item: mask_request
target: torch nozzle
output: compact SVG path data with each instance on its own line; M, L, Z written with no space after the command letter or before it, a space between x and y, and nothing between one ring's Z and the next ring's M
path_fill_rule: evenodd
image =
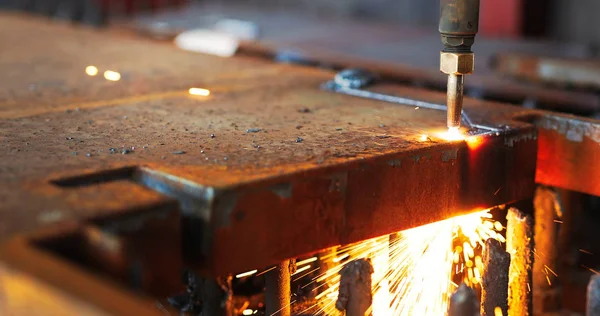
M447 99L447 127L450 129L457 129L461 126L462 112L463 102L464 80L464 75L448 74Z

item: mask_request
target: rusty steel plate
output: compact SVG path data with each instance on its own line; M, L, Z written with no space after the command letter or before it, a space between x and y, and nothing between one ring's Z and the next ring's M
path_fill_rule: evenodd
M5 43L14 43L14 49L1 50L0 103L0 240L7 242L0 255L5 270L0 285L7 286L12 276L24 273L115 313L131 311L94 294L92 290L107 291L114 285L88 270L126 280L129 248L148 266L140 284L157 296L170 287L183 262L201 272L219 275L267 266L283 259L309 253L331 246L363 240L532 196L536 177L543 183L577 185L592 193L598 193L597 169L579 163L598 156L596 133L597 122L583 122L590 126L572 146L571 129L555 128L554 121L582 123L577 118L536 111L514 113L515 107L467 99L465 106L472 118L489 129L478 132L477 142L445 141L435 135L445 127L445 112L347 95L321 89L321 85L334 77L334 72L243 57L225 59L183 52L164 44L11 16L0 18L0 35ZM375 84L371 89L384 89L386 93L437 103L443 102L445 94L411 88ZM586 147L589 156L583 159L572 152L567 161L548 152L558 148L570 151ZM103 78L102 71L118 71L122 78L114 83ZM189 87L210 89L210 96L189 96ZM554 177L567 171L582 176L582 181ZM91 64L99 69L99 75L89 77L84 70ZM555 162L566 170L554 171Z
M421 142L421 134L443 129L445 113L357 98L320 90L320 84L333 77L331 72L243 59L223 59L181 52L162 44L118 38L113 41L105 34L6 18L15 29L1 28L14 37L21 24L22 46L39 45L2 52L6 102L2 104L2 132L5 151L2 158L2 191L4 218L3 235L30 229L57 219L87 218L160 203L167 195L177 197L175 190L187 191L195 198L213 201L206 207L216 212L208 216L216 236L235 232L245 244L242 248L255 253L261 246L254 238L264 241L263 250L276 257L292 256L296 246L304 252L374 236L384 232L377 229L354 236L354 227L347 227L349 211L355 208L358 215L370 213L368 209L381 208L393 215L394 230L416 226L482 207L488 207L528 196L534 167L526 158L535 155L535 141L526 147L530 155L517 162L516 147L493 149L513 162L504 172L517 172L509 181L529 181L530 185L511 193L492 195L498 188L485 188L491 197L471 196L461 182L468 153L466 144L438 140ZM98 76L87 76L83 69L90 64L124 73L122 81L110 82ZM188 96L186 88L199 86L213 91L210 97ZM227 251L215 236L212 252ZM533 127L526 127L507 134L532 133ZM363 206L359 201L344 204L347 197L371 202ZM314 241L306 240L305 231L315 230ZM323 216L323 227L314 227L314 219ZM39 29L43 39L25 35ZM370 220L384 227L390 220ZM273 242L281 244L281 249L271 246ZM485 187L480 183L468 183L476 187ZM132 151L122 155L123 147ZM167 190L159 185L176 187Z

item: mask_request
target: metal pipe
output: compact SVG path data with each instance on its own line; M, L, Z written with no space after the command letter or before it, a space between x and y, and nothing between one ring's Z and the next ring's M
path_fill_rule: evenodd
M508 316L528 316L532 315L532 302L531 291L533 259L533 221L532 217L519 211L517 208L510 208L507 215L506 248L511 257L509 272L508 303Z
M366 316L371 309L372 299L372 275L374 271L370 259L357 259L346 264L340 272L341 277L337 301L335 307L340 311L345 312L345 316Z
M280 263L272 270L266 273L265 277L266 279L265 308L265 316L291 316L290 300L291 296L291 275L290 270L291 264L291 260L285 260Z
M508 280L510 261L510 255L503 248L499 241L490 238L486 241L483 256L483 260L484 270L482 276L482 289L481 316L495 316L495 310L499 307L503 315L507 315L508 311Z
M463 283L459 287L453 295L451 296L449 305L448 316L479 316L480 307L475 291Z
M559 310L560 306L559 291L556 287L556 282L557 240L557 230L555 220L562 211L561 203L555 190L540 185L536 190L534 200L534 215L535 219L534 238L535 245L533 273L533 314L538 315Z

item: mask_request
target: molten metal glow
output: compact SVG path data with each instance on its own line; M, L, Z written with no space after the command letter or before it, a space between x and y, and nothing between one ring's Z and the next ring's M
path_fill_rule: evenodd
M190 88L188 91L190 95L203 96L209 96L210 94L210 90L205 89L201 88Z
M458 128L455 128L451 127L445 132L438 135L441 138L448 141L458 141L463 140L466 138L465 137Z
M251 271L250 271L236 275L236 278L241 278L249 276L257 273L259 271L257 270L253 270Z
M104 77L106 80L113 81L119 81L121 78L121 74L115 71L108 70L104 72Z
M504 242L504 238L498 232L502 226L491 221L491 215L487 210L419 227L388 236L376 238L340 248L335 255L321 259L332 263L332 268L312 280L318 284L316 288L323 291L316 296L318 303L313 307L316 315L336 315L335 304L337 299L340 277L339 273L346 262L361 258L370 258L374 268L372 277L373 295L372 316L446 315L450 296L458 286L452 279L474 286L480 283L483 266L480 254L487 238L494 238Z
M87 66L85 69L86 74L90 76L96 76L98 73L99 72L97 67L90 65L91 66Z

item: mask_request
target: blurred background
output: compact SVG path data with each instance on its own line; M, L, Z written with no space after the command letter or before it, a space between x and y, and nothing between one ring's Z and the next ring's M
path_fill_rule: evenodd
M435 0L211 0L0 0L0 6L5 10L21 10L54 17L71 19L97 25L119 18L163 10L170 7L196 3L219 5L242 5L255 8L295 10L304 14L329 18L345 18L391 22L407 25L427 27L436 27L439 14L439 1ZM482 5L480 35L511 37L533 37L571 41L593 45L597 45L600 40L600 21L595 17L600 10L600 2L593 0L505 0L501 1L491 0L481 0Z

